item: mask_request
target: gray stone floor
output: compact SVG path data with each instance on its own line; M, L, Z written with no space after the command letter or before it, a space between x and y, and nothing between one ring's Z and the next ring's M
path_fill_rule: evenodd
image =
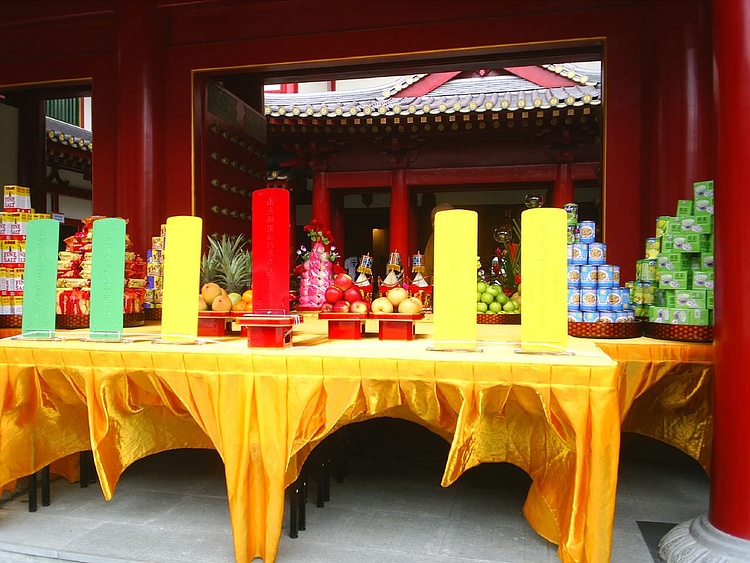
M448 444L421 428L400 421L382 420L364 423L353 428L348 473L342 482L331 481L331 500L322 508L316 508L314 490L310 490L306 531L301 531L298 539L289 539L286 516L277 562L282 563L477 563L481 562L542 563L557 561L556 546L539 537L527 524L520 510L531 480L523 471L507 464L485 464L469 471L447 490L439 485ZM215 452L206 450L182 450L160 454L137 462L124 473L112 502L105 502L96 484L84 489L60 479L53 481L51 505L29 514L27 494L21 494L0 504L0 563L77 561L91 563L231 563L234 559L222 463ZM709 479L696 463L669 448L641 438L624 435L612 553L613 563L653 563L657 539L671 526L707 511Z

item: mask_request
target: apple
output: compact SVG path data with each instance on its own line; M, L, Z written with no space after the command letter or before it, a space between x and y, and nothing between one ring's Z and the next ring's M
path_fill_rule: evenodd
M343 298L351 303L357 301L362 300L362 294L360 289L356 286L352 286L344 291Z
M409 297L401 301L398 307L398 312L408 314L419 314L422 310L422 302L416 297Z
M394 308L392 302L386 297L381 297L374 299L371 305L371 309L373 313L393 313Z
M391 303L394 307L398 307L398 306L404 299L408 298L408 292L402 287L395 287L386 292L386 297Z
M491 294L494 298L495 297L501 293L500 289L498 286L494 285L488 285L486 292Z
M326 302L333 304L340 301L344 298L344 292L339 288L335 286L330 286L325 289L325 298Z
M210 307L214 299L222 294L222 290L217 284L212 282L208 282L201 287L201 295L206 303Z
M211 308L212 311L217 311L226 312L230 311L232 307L232 303L228 296L220 295L212 299Z
M353 278L347 274L342 272L337 275L333 280L333 284L344 292L351 288L353 284Z
M477 292L480 293L484 293L489 285L485 282L481 281L477 283Z
M369 312L370 308L370 304L366 301L361 299L351 302L350 307L350 312L357 313L365 313Z
M480 313L485 313L488 309L488 305L485 303L481 301L477 303L477 312Z
M516 308L514 303L512 301L508 301L503 305L503 309L505 312L512 313L514 312Z
M500 312L502 309L502 304L497 301L494 301L488 305L488 308L491 312L496 313Z
M338 313L344 313L349 312L350 308L350 303L345 300L338 300L333 305L332 311Z
M242 298L241 294L234 292L227 294L227 297L231 300L232 304L233 305L242 300Z
M327 302L321 305L320 311L325 313L332 312L333 310L333 304Z
M483 292L480 298L480 301L485 303L486 304L492 303L495 299L495 296L488 291L484 293Z
M508 296L504 293L501 292L495 297L495 301L503 305L509 301L509 300Z

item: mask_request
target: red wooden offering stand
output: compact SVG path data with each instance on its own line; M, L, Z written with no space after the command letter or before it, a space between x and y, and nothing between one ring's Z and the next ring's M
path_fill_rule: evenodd
M275 315L255 315L251 314L235 318L235 322L246 329L248 343L248 347L261 347L286 348L292 346L292 334L294 325L302 322L302 318L297 315L287 315L283 314Z
M425 313L419 313L415 314L393 313L370 313L370 318L379 320L379 340L413 340L415 332L414 322L423 318Z
M321 313L318 315L320 319L328 321L328 339L359 339L363 336L365 329L365 323L368 313L343 313L329 312L327 313Z

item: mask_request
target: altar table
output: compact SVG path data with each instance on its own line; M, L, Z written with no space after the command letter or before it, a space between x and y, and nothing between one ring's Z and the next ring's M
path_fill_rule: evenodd
M310 449L343 425L376 417L395 417L414 421L451 442L441 484L448 487L467 469L484 462L510 462L524 469L533 480L523 511L535 531L559 545L558 554L563 562L603 562L609 560L617 480L621 416L636 409L637 384L623 386L621 368L592 341L570 338L574 356L519 355L515 351L520 334L519 326L482 327L479 334L481 352L430 352L431 338L419 325L414 341L379 341L376 334L353 342L331 341L304 323L295 329L294 346L284 349L248 349L245 339L226 339L201 345L153 344L154 333L132 329L127 343L82 342L85 333L58 331L65 340L52 342L0 340L0 486L75 452L92 449L104 496L111 499L119 476L131 463L154 452L187 447L216 448L224 462L237 562L275 559L282 526L285 487L293 481Z

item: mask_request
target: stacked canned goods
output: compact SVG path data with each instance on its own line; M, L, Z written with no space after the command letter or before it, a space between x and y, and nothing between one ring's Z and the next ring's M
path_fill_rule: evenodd
M606 245L595 240L596 226L593 221L584 221L577 223L572 230L576 236L571 240L571 213L565 205L568 216L568 317L571 322L626 322L635 320L634 312L631 306L630 289L620 286L620 269L618 265L607 264L606 255Z

